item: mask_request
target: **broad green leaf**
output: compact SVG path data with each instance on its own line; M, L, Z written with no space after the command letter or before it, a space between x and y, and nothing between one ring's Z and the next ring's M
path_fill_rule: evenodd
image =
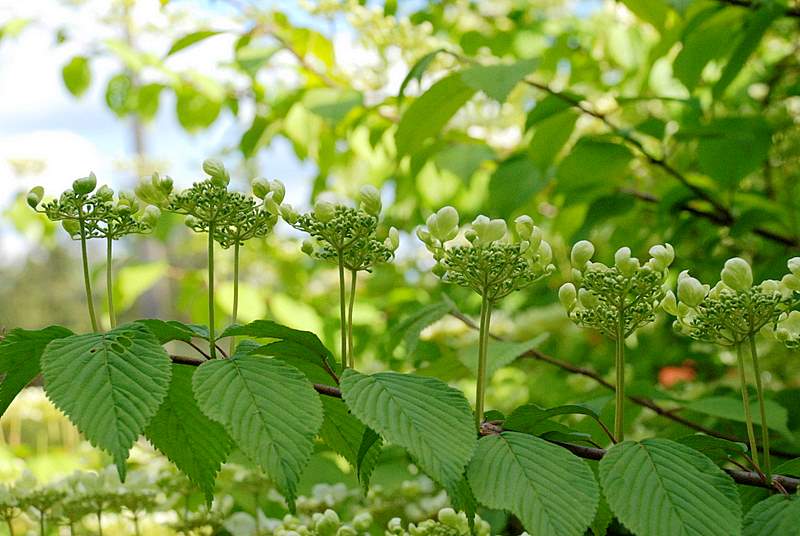
M448 146L436 154L434 158L434 162L439 169L449 171L461 179L465 185L469 185L472 177L480 168L482 163L489 160L493 160L496 156L495 151L487 145L480 143L457 143Z
M736 35L741 23L742 15L738 10L720 9L710 8L706 11L700 12L688 27L680 51L673 62L673 74L691 92L699 85L703 71L710 61L723 56L731 49L735 41L730 37Z
M157 411L167 394L171 375L170 358L153 335L141 324L129 324L107 332L71 336L55 340L48 344L41 358L46 395L76 426L92 444L105 450L112 455L120 476L124 481L126 470L125 463L130 449Z
M105 100L108 107L117 117L123 117L130 113L132 108L133 83L128 74L123 72L116 75L110 78L107 84L105 95Z
M623 4L640 19L649 23L659 31L663 30L669 11L668 3L663 0L623 0Z
M402 343L405 349L405 355L412 356L414 353L418 344L420 334L424 329L442 318L453 310L452 304L443 301L426 305L415 310L414 313L405 317L391 329L388 340L387 349L392 354Z
M525 126L526 130L545 120L566 110L573 106L566 100L553 95L549 95L536 103L527 116Z
M161 93L165 86L157 83L149 83L136 88L135 95L135 106L137 115L145 120L152 120L157 114L159 107Z
M173 364L171 381L167 396L145 430L145 437L197 486L202 490L209 505L213 499L216 476L233 447L233 443L223 426L207 417L199 408L192 391L192 380L196 367L185 365Z
M305 92L302 101L303 105L311 112L335 124L343 120L352 109L362 105L363 101L363 97L360 92L353 90L343 90L331 88L312 88Z
M492 175L489 184L489 207L494 214L509 214L529 203L532 197L546 185L546 181L539 167L528 156L526 152L511 157L500 163Z
M412 103L403 114L395 135L395 139L398 156L408 155L418 150L430 138L439 134L453 115L473 96L476 90L464 82L459 73L454 73L438 81Z
M222 109L222 102L211 98L202 92L194 89L188 86L184 86L176 90L177 99L176 102L176 114L181 125L187 132L192 132L209 127L218 117Z
M746 421L741 399L730 397L709 397L693 401L685 405L685 409L719 418L745 423ZM788 410L773 400L765 399L766 418L769 428L778 432L791 441L795 440L788 426ZM751 401L751 411L754 424L761 426L760 412L757 401Z
M401 84L398 93L398 101L401 102L405 94L405 89L412 80L421 81L422 77L432 62L438 54L445 51L444 49L437 49L422 56L411 68Z
M294 329L268 320L257 320L245 325L233 325L224 330L218 338L232 337L249 337L263 339L278 339L276 343L263 346L257 351L262 355L289 356L297 358L303 358L323 369L329 366L335 369L335 362L331 353L313 332Z
M174 320L166 321L158 319L142 319L135 322L143 325L156 337L161 345L174 341L181 341L188 342L196 337L208 339L207 328L203 326L187 324Z
M194 374L193 391L200 407L206 415L222 424L241 450L268 474L293 511L297 484L313 450L313 441L322 424L323 412L319 397L311 384L300 371L276 359L240 354L233 358L210 360L202 364Z
M586 138L582 138L561 162L557 172L557 176L559 181L557 191L565 196L567 205L590 199L611 192L628 174L628 166L633 157L629 149L623 145L605 140Z
M348 368L342 376L341 387L344 401L357 418L379 433L389 442L404 447L416 462L426 473L445 487L452 498L462 491L464 470L472 455L476 442L476 433L470 407L462 393L439 380L392 372L383 372L370 375L361 374Z
M250 128L243 134L239 144L239 148L245 158L251 158L262 145L263 138L269 124L269 122L266 117L260 115L256 115Z
M91 73L88 59L83 56L75 56L62 68L62 76L65 86L71 94L77 97L83 95L88 88L91 82Z
M45 348L51 341L73 335L71 331L60 326L52 326L39 330L27 330L19 328L10 331L0 342L0 372L3 376L0 382L0 417L4 414L14 399L40 372L40 358Z
M540 345L547 339L548 334L541 334L527 341L517 342L490 340L488 346L487 369L487 378L491 378L497 370L506 366L514 361L527 351ZM477 343L462 351L459 355L460 360L473 374L477 374L478 364L478 348Z
M800 536L800 496L796 495L790 496L785 496L781 494L776 494L757 504L745 515L743 536Z
M276 46L260 46L255 44L242 46L236 49L236 61L240 68L250 76L255 77L257 73L281 48Z
M480 90L491 98L503 103L516 85L535 69L538 61L533 59L528 59L509 64L485 65L471 67L461 72L462 80L469 86L476 90Z
M726 460L730 457L740 456L747 453L747 446L743 443L735 442L699 433L682 437L676 440L680 443L690 447L702 453L711 459L719 463Z
M588 465L582 460L563 448L536 437L516 432L504 432L498 435L484 436L478 443L478 447L468 469L469 482L478 500L486 506L507 510L519 517L528 533L539 535L582 536L594 519L600 494L594 475Z
M730 477L704 455L687 446L666 439L654 438L639 442L627 441L613 446L600 462L600 479L609 505L620 521L635 534L651 536L672 536L677 534L715 536L735 536L741 534L741 508L736 486Z
M569 110L552 115L538 122L528 149L530 159L543 175L548 170L573 134L579 113L574 110Z
M565 415L585 415L590 417L598 423L603 424L598 413L591 406L578 404L564 405L551 408L543 408L535 404L526 404L515 409L507 418L503 424L503 428L507 430L517 431L527 433L533 433L539 423L549 420L553 417Z
M174 42L167 53L165 57L171 56L177 52L213 36L218 35L224 32L209 30L202 30L190 33L181 37Z
M377 435L357 419L351 415L343 401L339 399L328 397L321 397L325 414L323 423L319 433L323 442L335 452L341 455L356 470L356 474L364 489L367 490L371 474L377 463L381 450L381 441ZM366 446L364 453L360 450L365 436L377 439Z

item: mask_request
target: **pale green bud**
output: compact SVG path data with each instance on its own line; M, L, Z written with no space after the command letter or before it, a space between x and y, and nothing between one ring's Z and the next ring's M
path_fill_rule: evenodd
M280 213L280 207L274 198L275 193L271 191L264 197L264 208L271 214L276 215Z
M330 202L326 201L317 201L314 206L314 214L317 219L321 222L326 223L330 221L334 218L336 210L336 205Z
M587 289L581 288L578 292L578 299L581 305L586 308L590 309L595 307L599 305L600 301L598 297L593 293Z
M432 236L438 239L442 243L451 240L457 236L458 232L459 215L455 208L450 206L446 206L441 208L435 213L428 217L426 221L427 226Z
M392 251L396 251L399 246L399 232L393 225L389 230L388 235L385 242L385 246Z
M80 234L80 225L78 221L74 220L62 220L62 226L66 232L72 236Z
M474 229L468 229L464 231L464 236L467 241L471 243L475 243L478 239L478 235L475 231Z
M778 340L785 343L786 342L800 338L800 312L796 311L792 311L784 318L778 322L777 327L775 331L775 335Z
M787 289L791 291L800 291L800 277L793 274L785 274L781 280L781 285Z
M301 251L306 254L310 255L314 252L315 248L315 246L314 242L310 239L304 239L301 246Z
M322 515L315 514L314 517L316 521L315 525L315 529L319 536L335 536L337 530L338 530L341 523L339 517L336 512L328 508Z
M276 179L269 181L269 189L272 194L273 192L273 198L277 204L281 204L284 200L286 191L285 186L280 180Z
M630 278L640 266L638 258L632 258L630 248L626 247L621 247L615 254L615 265L618 271L623 275Z
M751 267L743 258L735 257L726 261L723 269L721 273L721 280L730 288L737 291L743 291L748 289L752 286L753 278Z
M538 250L538 257L537 261L539 265L546 266L551 262L552 258L552 251L551 247L547 241L541 241Z
M371 185L365 185L360 188L359 195L360 207L366 212L371 215L377 217L380 213L382 206L380 194L379 190L375 187Z
M671 265L675 256L673 247L669 243L662 245L656 245L650 248L649 253L655 262L653 263L653 267L658 271L663 271Z
M229 174L221 160L211 158L204 160L202 167L205 173L209 175L214 183L220 186L227 186L230 180Z
M441 263L437 262L432 269L432 273L438 277L440 277L444 276L447 271L446 267Z
M572 266L579 268L583 268L593 255L595 251L594 245L589 240L582 240L573 245L570 257Z
M668 313L674 316L678 316L678 306L675 294L669 289L665 294L665 295L661 303L661 308Z
M428 230L423 227L418 227L416 230L416 235L419 239L421 241L427 245L430 244L432 239L431 234Z
M27 204L34 209L38 207L42 200L44 195L44 190L42 186L36 186L28 192L26 198Z
M95 194L98 199L102 201L109 201L113 199L114 191L108 185L104 185L99 188Z
M358 532L355 528L348 525L342 525L336 532L335 536L358 536Z
M521 239L530 241L531 236L533 232L534 226L533 220L530 216L526 215L521 215L514 220L515 226L516 231Z
M284 204L280 206L280 215L286 222L290 224L294 224L298 220L299 216L298 214L290 204Z
M710 289L709 285L705 285L695 278L689 275L688 270L685 270L679 274L678 281L678 299L688 306L693 308L699 305L705 298L708 294Z
M154 227L157 223L161 215L161 210L157 207L152 205L148 205L145 209L141 217L141 222L149 227Z
M558 294L559 300L564 308L569 312L573 310L576 304L577 298L577 291L575 285L572 283L564 283L559 289Z
M507 230L507 226L505 221L501 219L490 219L483 215L479 215L471 224L478 237L477 245L488 245L505 237Z
M89 176L78 179L73 182L73 191L77 194L81 195L85 195L90 193L96 188L97 180L95 175L92 171Z
M787 266L791 273L796 276L800 277L800 257L793 257L787 261Z
M185 218L184 222L186 226L193 229L197 227L199 223L199 220L195 217L190 215Z
M768 279L761 282L758 286L763 292L770 294L781 294L781 288L780 282L772 279Z
M367 532L373 523L373 517L370 513L365 511L358 514L352 519L352 524L355 529L361 532Z
M263 178L256 178L251 181L251 186L254 196L258 198L263 199L270 191L270 182Z
M443 524L454 528L458 528L460 524L460 518L457 512L452 508L442 508L438 513L438 520Z
M534 226L531 233L530 237L528 239L531 245L532 250L537 250L542 242L543 234L542 230L538 227Z
M582 284L581 283L583 279L583 272L576 268L572 268L571 271L572 278L575 283L580 284Z

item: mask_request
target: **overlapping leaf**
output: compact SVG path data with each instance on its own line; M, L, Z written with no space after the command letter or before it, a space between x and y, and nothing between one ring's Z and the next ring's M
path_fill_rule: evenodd
M756 504L748 513L744 520L743 536L800 536L800 496L786 496L778 494L770 497Z

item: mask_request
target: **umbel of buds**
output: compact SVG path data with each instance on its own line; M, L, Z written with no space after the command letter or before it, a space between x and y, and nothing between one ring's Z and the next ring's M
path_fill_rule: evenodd
M392 226L383 235L379 235L379 219L382 207L380 191L373 186L365 185L360 189L356 208L323 195L314 205L313 210L300 216L289 204L281 207L282 217L292 226L309 234L309 238L303 242L301 250L308 255L319 259L335 261L339 268L342 363L344 368L354 366L352 328L352 315L358 271L370 272L376 264L388 262L392 259L399 245L399 231ZM349 304L346 304L345 271L350 273L350 287Z
M595 250L594 245L585 239L573 245L570 257L572 268L573 281L564 284L559 290L559 298L570 318L578 325L595 329L616 342L616 391L615 438L619 441L623 440L624 371L625 339L641 327L653 321L656 313L665 297L664 283L675 255L671 244L657 245L649 249L650 258L644 263L632 255L630 248L622 247L614 254L614 264L610 266L591 260Z
M476 426L480 428L483 421L485 392L487 379L488 340L490 332L491 312L496 303L513 292L523 289L551 274L556 269L552 262L552 251L549 244L542 239L542 232L528 215L519 216L514 222L515 233L509 233L507 222L501 219L493 219L480 215L467 227L460 238L459 215L455 208L446 205L427 218L425 226L417 229L417 236L432 254L436 263L432 271L444 281L471 289L482 297L481 316L479 335L478 372L476 391Z
M670 291L665 298L663 305L665 310L676 317L673 326L677 332L697 340L736 348L745 416L750 444L756 468L760 470L750 408L744 357L744 351L749 350L751 357L762 422L763 470L769 475L771 468L769 453L769 437L756 341L756 336L763 331L772 331L777 339L790 347L797 347L800 340L800 313L794 311L800 298L800 258L792 258L786 263L790 271L779 281L767 279L755 285L751 267L746 260L736 257L726 261L720 275L720 280L713 287L702 283L685 271L678 274L677 297Z
M113 241L128 235L150 233L157 223L161 213L157 206L150 205L143 208L133 193L120 192L116 198L113 190L105 185L97 189L97 179L93 172L87 177L79 178L73 182L72 189L64 191L59 198L44 202L44 189L39 186L33 188L28 194L26 199L29 206L36 211L44 214L52 221L59 221L72 239L80 241L82 255L88 310L93 329L97 331L98 325L94 307L86 244L87 239L102 238L107 240L106 278L108 299L109 324L113 328L116 324L113 299L113 276L112 271Z

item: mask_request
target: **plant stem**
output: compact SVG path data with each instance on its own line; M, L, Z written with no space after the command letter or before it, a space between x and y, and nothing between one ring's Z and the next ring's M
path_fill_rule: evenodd
M755 335L751 334L749 338L750 342L750 350L753 366L757 395L759 403L760 417L762 436L762 446L764 466L764 470L768 479L771 475L770 447L769 430L766 415L766 411L759 365L756 345L755 340Z
M342 255L342 251L338 250L338 257L339 280L340 300L340 317L341 339L341 350L342 368L344 369L348 368L347 351L348 350L347 339L345 293L344 267Z
M39 511L40 516L39 519L40 536L44 536L46 535L46 531L45 518L44 511L40 510Z
M85 226L83 220L79 219L81 243L81 249L85 288L87 300L87 305L92 326L94 332L98 331L97 321L94 308L89 270L88 257L86 242L86 237Z
M98 511L96 514L97 519L98 523L98 535L101 536L103 535L102 518L102 511Z
M618 443L624 441L624 412L625 390L625 345L624 311L620 310L618 316L618 322L616 338L616 349L615 362L616 374L615 397L615 421L614 434Z
M490 330L491 312L492 305L485 293L482 298L480 327L479 334L478 371L477 375L476 398L476 411L475 413L476 425L479 431L483 421L484 411L484 402L486 386L488 343Z
M234 262L233 285L233 303L231 324L236 324L237 320L238 312L239 277L239 267L240 245L237 241L234 247ZM233 355L235 348L235 337L231 337L230 344L230 354Z
M7 519L5 520L9 531L9 535L11 536L15 536L15 534L12 521L11 519Z
M209 227L208 240L208 303L209 313L208 317L209 323L209 346L212 359L216 357L215 318L214 311L215 307L214 298L214 242L213 238L214 232L214 226L212 222Z
M348 361L349 367L354 368L353 343L353 311L355 298L357 277L357 270L351 270L351 283L349 300L348 311L348 324L347 328L348 332Z
M745 415L748 438L754 464L757 471L761 471L758 459L758 451L754 432L750 405L749 394L747 388L747 384L742 344L740 341L737 345L737 357L740 376L741 389Z
M106 273L107 295L108 302L109 324L112 329L116 327L116 319L113 296L113 285L112 262L113 240L109 235L107 238L107 256Z

